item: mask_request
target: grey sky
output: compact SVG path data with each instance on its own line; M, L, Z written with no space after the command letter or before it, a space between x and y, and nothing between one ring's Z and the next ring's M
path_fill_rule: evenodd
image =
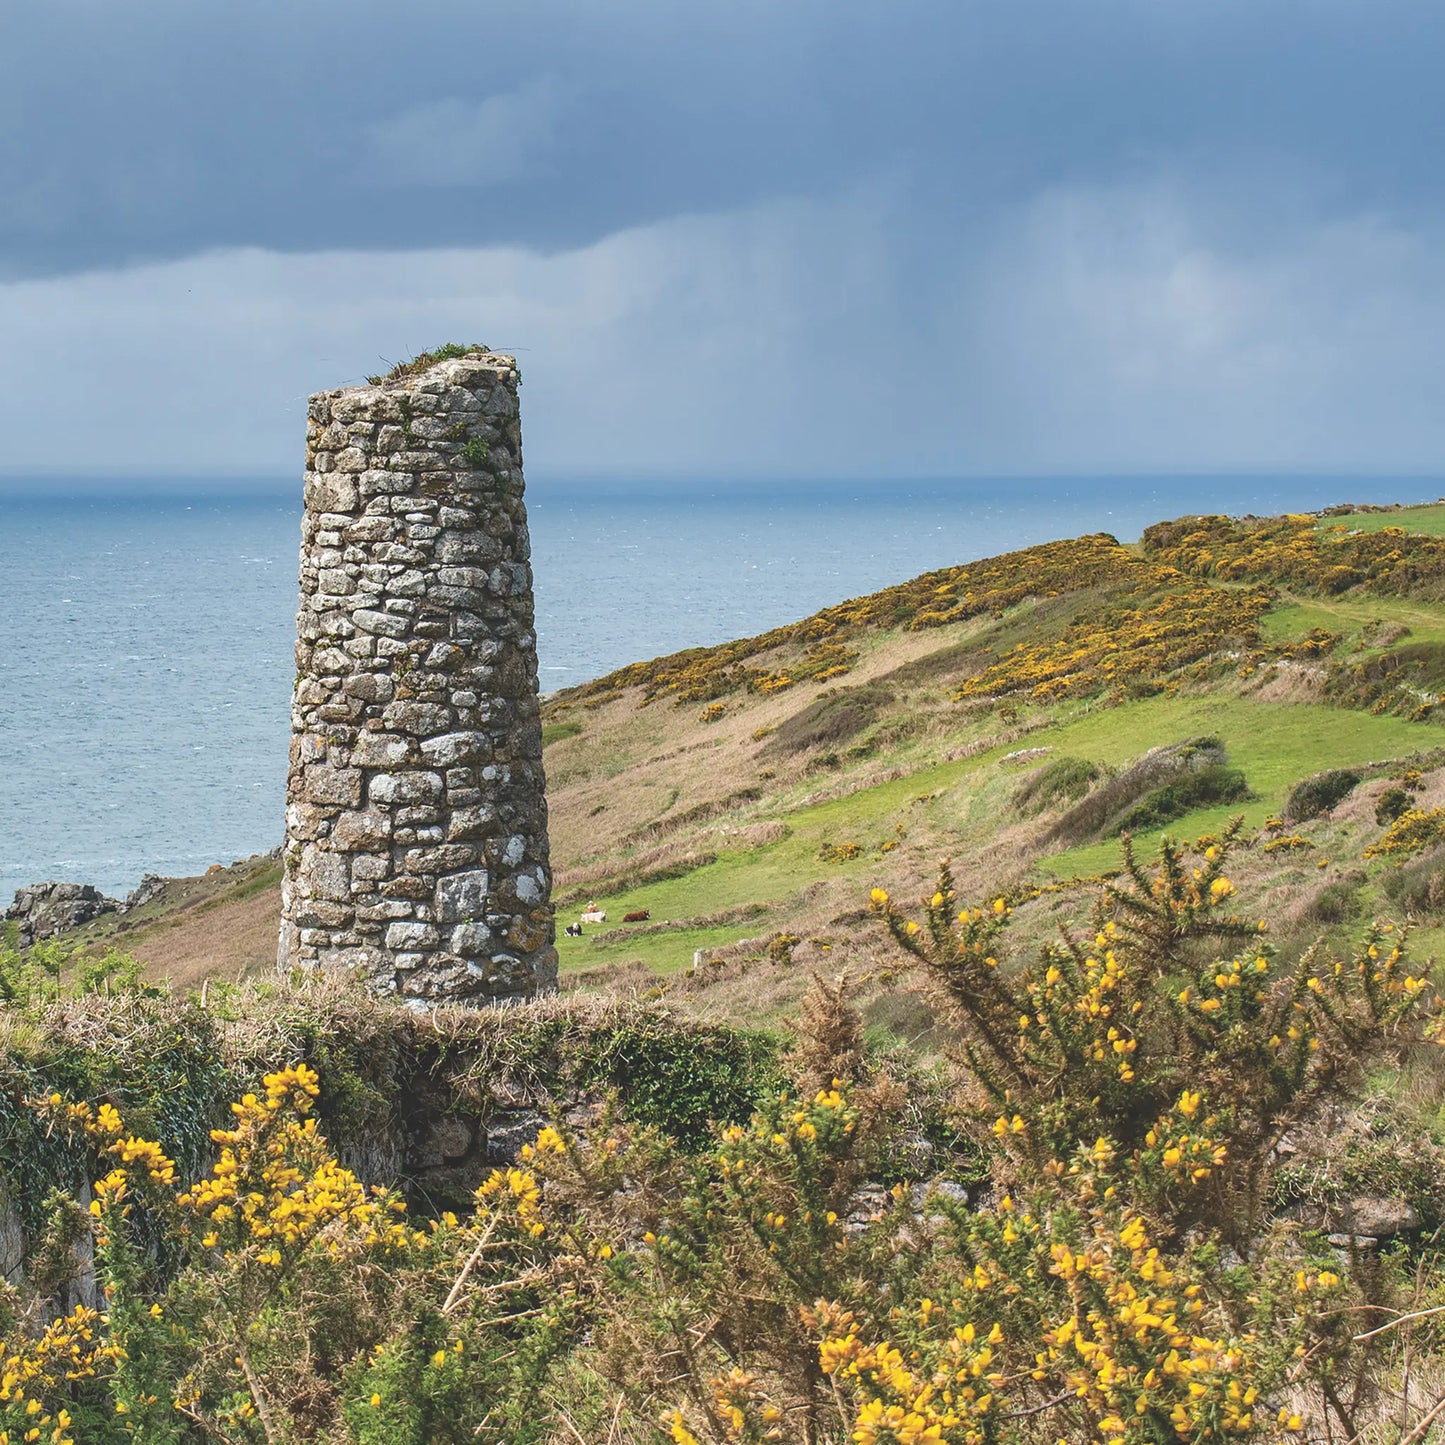
M991 0L590 0L214 3L184 0L0 0L0 386L7 437L3 471L293 472L298 464L304 395L448 338L517 348L523 363L529 468L554 475L760 476L1230 469L1440 471L1445 451L1445 86L1445 9L1435 0Z

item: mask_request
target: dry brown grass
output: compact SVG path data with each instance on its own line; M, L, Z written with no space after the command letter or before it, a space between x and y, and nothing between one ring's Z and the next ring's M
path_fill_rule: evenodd
M773 796L804 776L810 755L766 756L770 741L786 722L811 708L830 687L802 684L773 695L742 694L727 699L720 719L704 723L699 705L674 706L663 699L640 708L641 689L630 690L597 707L572 705L556 712L555 719L581 723L581 733L557 741L546 752L553 860L560 869L613 858L627 846L659 842L667 833L751 810L737 795L751 789ZM979 629L979 622L932 632L889 634L866 639L860 646L861 658L847 678L848 689L857 689L903 665L946 649ZM891 717L904 716L920 737L957 740L961 725L967 728L969 715L947 701L945 688L920 685L892 689ZM888 769L882 752L861 784L829 783L815 790L829 796L876 783Z
M1250 696L1260 701L1275 703L1316 703L1324 700L1327 670L1321 666L1285 660L1274 664L1264 675L1264 680L1256 687L1247 690Z
M176 988L196 987L207 978L236 979L274 970L280 911L279 885L238 901L220 904L203 912L183 912L153 927L125 946L146 964L145 976L152 981L166 981Z
M701 840L688 838L627 857L616 857L574 868L561 867L555 870L554 900L560 906L579 902L590 892L619 892L659 878L676 876L711 861L716 854L700 844Z

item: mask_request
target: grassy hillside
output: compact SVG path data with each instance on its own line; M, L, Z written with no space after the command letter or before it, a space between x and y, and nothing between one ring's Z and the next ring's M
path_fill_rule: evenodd
M1436 712L1445 677L1445 506L1268 519L1188 518L1150 528L1136 548L1098 534L934 572L756 637L634 664L546 701L546 750L559 927L595 901L608 923L558 943L571 987L664 990L695 1008L756 1020L788 1007L809 962L872 964L880 937L864 906L874 885L908 897L926 891L939 856L950 855L966 892L1018 896L1050 928L1070 907L1064 882L1117 869L1124 821L1146 849L1162 835L1208 835L1240 813L1257 839L1251 866L1307 914L1309 895L1348 877L1355 909L1379 897L1383 862L1362 857L1379 833L1374 803L1416 759L1427 769L1409 797L1434 804L1434 751L1445 743ZM270 968L276 908L275 875L265 863L175 889L140 916L94 928L179 983ZM1362 782L1338 816L1300 822L1301 847L1264 853L1265 828L1302 780L1325 769L1355 769ZM1218 740L1214 764L1165 778L1145 756L1200 737Z
M596 902L608 922L562 944L568 996L508 1009L408 1011L332 976L150 989L116 945L180 984L269 971L277 915L273 859L173 882L153 901L57 947L0 948L0 1230L11 1264L0 1298L0 1441L399 1445L889 1445L1342 1441L1420 1445L1445 1408L1445 1006L1428 952L1445 942L1444 540L1305 516L1261 521L1196 517L1150 529L1137 549L1097 535L935 573L756 638L640 664L548 700L546 719L559 922Z
M1194 837L1241 813L1255 830L1281 811L1300 780L1327 768L1364 770L1362 799L1384 792L1405 761L1445 743L1435 718L1445 630L1445 548L1426 531L1445 517L1442 507L1365 515L1420 530L1358 532L1350 518L1200 519L1152 528L1136 551L1098 535L934 573L756 638L636 665L551 699L549 760L561 917L588 900L608 909L607 927L561 943L569 970L638 962L661 973L690 968L694 949L780 934L798 938L795 958L872 951L857 900L875 884L906 895L923 890L939 855L949 854L971 892L1019 891L1119 866L1117 830L1059 831L1061 807L1023 808L1015 799L1030 779L1065 757L1089 765L1098 786L1155 749L1205 735L1216 737L1247 789L1240 800L1199 798L1175 817L1134 827L1143 848L1165 832ZM1377 826L1369 814L1309 886L1338 868L1357 869ZM620 914L647 909L646 927L616 926Z

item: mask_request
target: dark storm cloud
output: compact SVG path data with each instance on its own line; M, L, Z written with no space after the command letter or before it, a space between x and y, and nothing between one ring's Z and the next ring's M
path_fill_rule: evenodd
M1438 473L1445 450L1445 188L1441 165L1445 7L1435 0L405 0L0 0L0 387L8 429L0 472L287 473L297 464L307 391L348 382L447 338L519 349L527 384L528 457L534 475L815 476L1315 469Z
M1252 200L1217 212L1249 230L1256 210L1286 225L1292 216L1368 211L1406 222L1440 207L1445 9L1433 0L1341 4L1211 0L657 0L488 2L484 0L204 3L200 0L2 0L0 21L0 277L51 275L245 245L287 251L514 245L543 250L580 247L614 232L688 213L725 211L783 197L826 196L868 179L890 177L916 218L899 243L927 257L1021 197L1051 187L1171 172Z

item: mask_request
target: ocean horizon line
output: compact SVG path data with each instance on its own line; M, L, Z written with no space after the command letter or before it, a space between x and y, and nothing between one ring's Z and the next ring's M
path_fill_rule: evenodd
M1139 486L1186 484L1368 486L1372 490L1397 485L1419 492L1424 500L1445 500L1445 471L1372 471L1363 469L1081 470L1068 472L782 474L745 476L664 472L534 472L527 479L528 490L563 495L606 488L608 495L695 496L723 487L741 495L774 492L780 487L801 492L878 485L898 488L986 488L991 486L1085 486L1107 481ZM300 500L302 473L0 472L0 499L54 500L62 497L184 497L189 491L199 500L295 496ZM1423 492L1437 488L1436 495L1423 498Z

